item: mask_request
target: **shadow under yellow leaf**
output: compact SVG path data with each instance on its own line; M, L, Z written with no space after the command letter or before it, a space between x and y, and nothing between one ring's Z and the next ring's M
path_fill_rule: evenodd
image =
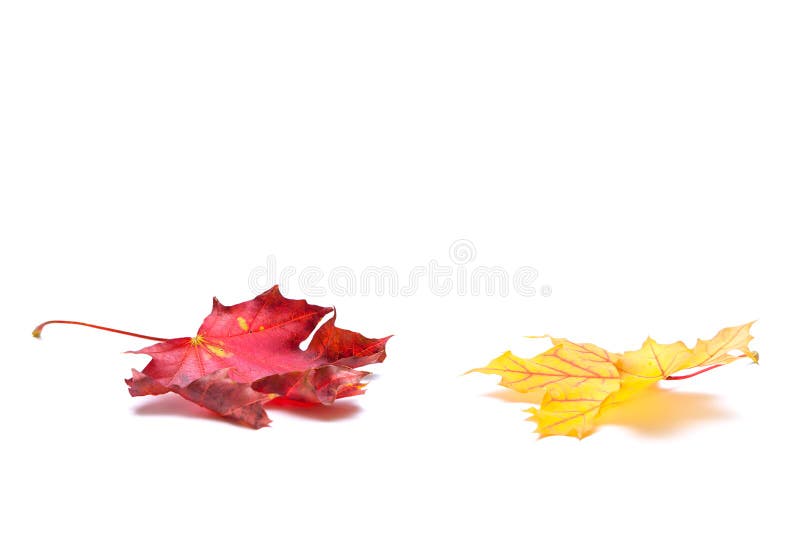
M651 387L627 401L610 407L596 419L597 426L614 425L626 427L642 434L656 437L682 432L690 427L710 422L731 418L733 414L720 405L718 397L714 395Z
M604 426L621 426L645 436L658 437L680 433L692 427L715 421L719 421L731 418L733 414L720 405L718 397L710 394L686 392L677 390L663 389L655 386L646 389L629 400L604 409L595 421L599 431ZM504 401L529 405L541 403L542 393L520 393L510 390L503 390L485 394L486 396Z

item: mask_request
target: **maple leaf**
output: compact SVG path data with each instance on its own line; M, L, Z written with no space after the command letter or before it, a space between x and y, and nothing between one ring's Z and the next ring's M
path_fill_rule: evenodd
M633 396L647 387L671 376L675 373L685 368L692 357L692 352L682 341L666 345L655 342L652 338L648 337L643 344L641 348L635 351L626 351L617 358L617 365L621 378L621 388L608 402L615 403L621 402Z
M749 343L753 338L749 330L755 322L751 322L741 326L725 328L719 331L712 339L707 341L698 339L694 348L692 356L687 362L686 368L713 365L720 365L728 363L743 356L750 358L753 362L758 363L758 353L749 349Z
M698 339L695 346L690 350L682 341L666 345L658 344L649 337L639 350L622 353L617 362L622 382L620 390L609 400L609 404L624 401L645 388L663 379L672 380L689 378L744 357L750 358L753 362L758 363L758 353L750 350L748 345L752 338L749 331L754 322L743 325L721 329L711 340ZM701 371L683 376L674 376L675 372L703 366Z
M560 388L546 389L539 408L530 408L526 410L534 415L530 418L537 423L537 431L541 436L556 435L573 435L580 438L592 432L594 428L594 421L601 409L605 400L620 387L619 380L607 382L604 386L598 387L585 383L573 388L564 389Z
M541 406L528 409L540 435L570 435L581 438L592 432L597 417L603 410L627 400L643 389L662 380L678 380L692 377L742 358L748 358L757 363L759 354L749 349L751 322L744 325L722 329L711 340L698 340L694 348L690 349L682 342L661 344L648 337L639 350L614 353L588 343L575 343L563 338L547 336L530 336L549 338L553 347L530 359L519 358L509 351L491 361L488 366L469 371L500 375L501 385L522 393L542 393ZM698 372L680 376L673 373L701 366Z
M152 359L141 372L134 370L132 377L126 380L131 396L156 395L173 392L220 415L257 429L270 423L264 408L265 403L281 398L306 404L331 404L335 399L364 393L364 379L370 374L353 368L383 361L386 356L385 347L389 337L374 339L335 326L336 315L334 309L312 305L303 300L286 299L275 286L251 300L227 307L214 298L212 309L194 336L171 339L157 338L75 321L49 321L35 328L33 335L39 337L44 326L54 323L77 324L157 341L156 344L131 352L149 355ZM332 312L333 316L316 330L305 351L299 345L310 336L323 318Z
M563 389L575 388L586 383L592 384L599 388L604 388L609 383L619 383L619 373L607 354L584 350L581 346L572 344L560 343L531 359L524 359L516 356L509 351L491 361L487 367L474 369L470 372L479 372L487 374L496 374L501 376L501 385L519 392L534 392L558 386Z
M525 359L515 356L509 351L491 361L487 367L474 369L470 372L501 375L501 385L522 393L544 393L540 409L532 409L533 419L539 423L538 430L542 435L557 434L571 434L581 437L593 429L593 421L603 401L620 387L620 376L609 352L589 344L579 344L558 338L550 338L554 346L533 358Z

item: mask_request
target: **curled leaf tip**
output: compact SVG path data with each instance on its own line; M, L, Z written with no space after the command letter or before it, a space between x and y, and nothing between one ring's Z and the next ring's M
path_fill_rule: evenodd
M32 336L35 338L40 339L41 337L41 333L45 325L46 324L39 324L32 332Z

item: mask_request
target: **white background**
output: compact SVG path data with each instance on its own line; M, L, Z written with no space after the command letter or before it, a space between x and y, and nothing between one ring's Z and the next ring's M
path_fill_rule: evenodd
M360 532L389 530L663 532L772 528L786 532L795 520L790 498L798 476L796 390L798 371L798 148L800 144L800 7L790 1L316 2L2 2L0 19L0 172L2 176L2 504L3 531L168 532ZM45 319L77 319L164 336L193 335L215 296L230 304L253 297L247 277L272 254L280 267L393 266L401 275L434 259L446 265L451 242L470 238L478 252L471 266L536 267L553 296L436 296L423 287L413 297L327 295L310 301L338 307L340 325L374 336L395 334L367 395L316 410L269 409L272 427L253 431L219 420L177 398L130 398L122 380L147 357L121 354L148 342L84 329L54 326L38 342L30 337L32 327ZM648 334L663 342L694 339L752 319L762 366L739 362L689 381L675 382L615 414L583 441L558 437L538 440L518 398L500 392L494 377L460 374L511 348L531 357L544 346L522 337L547 332L620 350L637 347ZM287 286L287 297L304 298L296 284Z

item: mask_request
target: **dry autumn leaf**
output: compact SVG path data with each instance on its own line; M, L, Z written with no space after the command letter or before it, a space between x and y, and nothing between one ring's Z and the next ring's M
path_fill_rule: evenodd
M501 385L522 393L537 393L542 395L540 406L528 409L540 435L570 435L582 438L594 429L596 417L609 406L625 401L638 392L662 380L675 380L689 378L745 357L757 363L759 354L749 349L751 322L744 325L722 329L711 340L698 340L691 350L682 342L663 345L648 338L638 350L621 353L612 353L591 344L578 344L565 339L546 336L532 336L549 338L553 346L546 351L530 359L519 358L508 351L491 361L487 366L470 371L501 376ZM693 373L679 376L674 373L698 367L702 369Z
M335 326L335 314L314 333L306 350L298 346L310 336L324 316L334 312L333 308L312 305L303 300L285 299L276 286L251 300L231 306L224 306L215 297L211 314L205 319L195 336L170 339L152 337L75 321L49 321L37 326L32 335L38 338L46 325L55 323L80 325L157 341L154 345L132 352L149 355L153 360L140 372L134 369L132 378L126 380L131 396L156 395L173 392L220 415L254 428L266 426L270 422L263 405L278 398L305 404L331 404L335 399L364 393L364 378L370 374L353 368L384 361L385 345L389 337L374 339Z

